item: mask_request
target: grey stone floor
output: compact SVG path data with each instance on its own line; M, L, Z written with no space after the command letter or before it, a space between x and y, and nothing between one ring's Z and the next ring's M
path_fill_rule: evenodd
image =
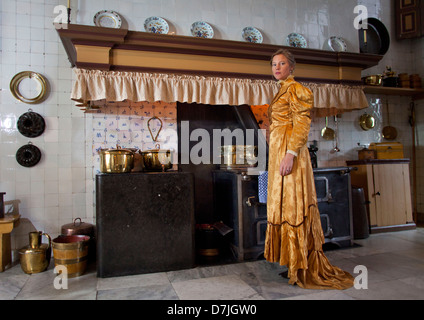
M279 300L283 299L296 300L418 300L424 299L424 228L419 228L415 230L372 235L365 240L355 240L355 247L325 251L331 263L348 271L355 276L365 277L364 271L354 272L356 266L363 266L367 267L368 289L351 288L343 291L333 290L307 290L289 285L287 280L278 275L285 268L262 260L209 267L199 267L187 270L101 279L96 277L95 268L89 268L84 276L68 280L68 289L54 289L55 276L52 264L46 272L32 275L25 274L21 269L19 264L0 274L0 300L28 300L32 299L49 300ZM367 283L361 280L362 286Z

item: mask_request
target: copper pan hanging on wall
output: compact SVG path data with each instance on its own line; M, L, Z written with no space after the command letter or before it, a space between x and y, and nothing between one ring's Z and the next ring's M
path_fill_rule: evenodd
M321 131L321 136L326 140L334 140L335 136L335 131L332 129L328 127L328 117L325 117L325 126Z
M389 140L395 140L397 137L398 133L396 128L390 125L390 119L388 106L388 102L386 100L386 104L387 118L388 122L387 126L383 127L382 131L383 137L384 139Z
M366 131L373 129L375 126L376 122L374 117L370 115L365 113L360 117L359 122L360 125L363 130Z

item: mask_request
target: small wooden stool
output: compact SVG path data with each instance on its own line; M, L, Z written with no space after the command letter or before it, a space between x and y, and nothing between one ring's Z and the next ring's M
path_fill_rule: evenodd
M11 263L11 239L10 234L15 226L17 226L20 216L19 214L15 215L7 215L3 218L0 219L0 272L5 271L6 266Z

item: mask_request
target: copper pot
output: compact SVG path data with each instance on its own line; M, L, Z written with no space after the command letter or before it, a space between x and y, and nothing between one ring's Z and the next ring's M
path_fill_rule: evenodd
M99 151L100 157L100 171L103 173L125 173L130 172L134 167L134 152L129 149L124 149L118 146L116 149L102 149Z
M81 218L76 218L73 223L68 224L61 226L61 236L75 236L73 235L90 236L89 245L89 251L88 255L89 261L95 261L96 255L96 246L95 233L95 229L94 225L88 223L82 222Z
M81 218L76 218L73 223L67 224L62 226L61 230L61 234L65 236L78 235L86 235L92 237L94 234L94 227L93 225L88 223L82 222Z
M363 82L367 85L377 86L381 86L382 84L382 75L372 75L370 76L369 76L362 78Z
M257 147L253 145L227 145L221 147L221 154L222 160L221 164L229 166L255 166L257 163Z
M164 172L172 168L173 164L172 154L171 150L167 149L160 149L160 145L158 143L156 146L157 149L141 151L138 152L142 155L144 167L145 172L146 171Z

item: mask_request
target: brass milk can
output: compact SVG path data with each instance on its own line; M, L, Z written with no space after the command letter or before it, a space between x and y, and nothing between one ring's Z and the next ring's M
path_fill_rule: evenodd
M29 232L29 245L19 250L20 261L22 270L28 274L40 273L46 270L50 262L51 254L51 237L46 233L39 231ZM49 243L41 243L42 237L43 235L47 237Z

